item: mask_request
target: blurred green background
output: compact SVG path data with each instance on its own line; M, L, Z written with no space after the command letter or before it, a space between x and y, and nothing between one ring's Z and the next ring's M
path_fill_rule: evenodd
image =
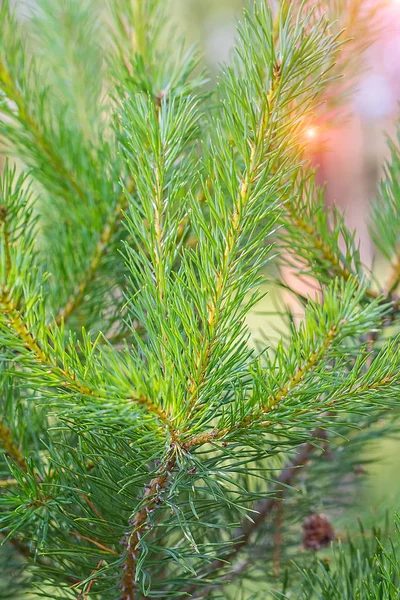
M243 0L173 0L172 5L174 9L176 18L189 43L196 43L201 48L205 61L214 76L219 63L227 60L230 49L234 41L236 22L247 2Z

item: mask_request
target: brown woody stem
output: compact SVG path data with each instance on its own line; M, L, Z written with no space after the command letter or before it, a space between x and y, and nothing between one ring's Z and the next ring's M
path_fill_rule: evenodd
M124 544L126 556L123 566L124 572L124 576L122 582L120 600L135 600L137 590L136 581L138 556L140 552L140 539L146 527L149 515L153 512L155 508L161 501L161 496L169 482L171 474L176 464L176 455L174 454L167 462L161 470L159 475L151 480L145 490L144 497L144 505L133 517L131 521L132 530L126 534ZM175 449L172 445L171 450Z

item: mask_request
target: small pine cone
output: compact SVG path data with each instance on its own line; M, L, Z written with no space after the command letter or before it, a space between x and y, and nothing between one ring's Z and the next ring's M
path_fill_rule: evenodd
M365 475L367 472L363 465L358 465L354 467L354 474L357 475Z
M303 544L305 549L316 551L327 546L336 539L336 536L333 528L327 517L323 515L312 514L306 518L303 524Z

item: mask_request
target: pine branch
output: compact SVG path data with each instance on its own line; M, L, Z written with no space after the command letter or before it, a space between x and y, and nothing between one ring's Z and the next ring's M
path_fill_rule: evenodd
M323 239L317 228L303 218L302 218L301 213L288 203L285 204L288 215L296 228L310 236L314 243L314 249L319 253L321 253L323 260L330 266L331 274L334 276L341 277L346 281L355 276L349 270L341 265L338 257L326 243ZM367 290L366 294L372 298L376 298L377 294L371 290Z
M267 9L255 9L254 16L249 14L242 36L254 32L254 47L247 47L243 38L238 51L238 72L228 70L223 85L224 114L220 128L216 127L216 141L211 153L212 171L209 178L214 179L214 197L205 189L206 205L211 215L211 235L209 222L202 224L200 211L193 205L194 216L200 222L196 225L197 249L203 261L214 261L215 279L210 281L207 273L202 274L203 288L207 285L206 314L200 306L202 336L196 341L199 349L190 378L185 418L187 427L199 419L207 406L205 399L207 393L208 373L219 343L227 348L236 342L237 354L246 333L240 326L257 297L256 292L247 305L239 300L251 293L260 270L267 260L268 247L262 254L259 249L262 237L266 238L275 224L273 214L277 204L290 186L281 182L286 180L283 171L293 178L301 158L301 150L297 144L299 123L305 118L315 97L311 98L307 85L303 86L297 78L301 69L305 68L322 88L329 65L329 53L336 41L328 36L323 40L319 36L326 28L322 21L313 30L315 46L332 45L327 54L317 51L313 55L309 54L297 73L291 69L290 56L285 54L292 43L302 45L310 16L305 18L304 25L297 22L298 28L290 29L292 15L289 6L285 3L279 10L275 26ZM229 314L235 312L237 326L232 331L232 338L219 339ZM245 76L239 68L246 69L254 78L253 98L245 87ZM268 55L270 67L268 75L258 65L263 56L257 56L257 50ZM220 199L227 187L232 206L221 211ZM290 122L281 124L292 101ZM233 106L244 121L231 116ZM267 24L261 33L256 31L260 23ZM265 35L265 49L257 48ZM221 154L227 164L220 164ZM213 250L206 250L205 245L211 246ZM289 137L293 143L287 147ZM242 279L238 281L239 271Z
M147 152L143 152L140 160L131 160L131 171L135 179L142 178L138 183L139 215L131 210L130 228L132 232L140 230L144 252L141 247L134 259L141 264L142 269L135 268L134 275L142 289L152 289L158 301L156 305L157 315L154 314L154 300L152 294L148 300L144 294L144 301L147 306L147 314L136 315L146 326L150 318L160 324L158 329L152 324L148 331L155 329L158 340L153 342L159 348L160 374L164 380L168 375L169 360L167 354L168 342L167 327L170 320L168 302L171 292L169 275L176 256L182 230L181 225L184 206L177 206L175 194L179 193L180 181L184 182L192 163L185 164L185 150L191 143L196 131L196 103L186 100L174 102L166 93L158 103L152 98L146 100L139 96L130 108L129 123L130 128L145 107L152 116L153 130L148 131L147 123L141 143ZM134 600L137 590L137 566L140 556L140 540L147 525L149 516L161 501L161 496L170 481L177 458L176 431L172 430L170 452L172 456L166 459L158 474L145 487L143 504L130 521L131 530L126 534L124 543L125 555L123 566L124 574L121 586L121 600ZM141 133L144 121L140 121L132 135L132 140L127 149L131 155L133 146L139 142L134 138ZM169 183L171 166L180 160L182 172L175 171L173 184ZM186 138L176 137L178 123L185 123ZM147 224L142 230L138 225L144 220ZM137 145L137 156L140 151Z
M264 129L268 114L273 110L272 105L274 98L275 91L279 84L279 67L274 67L274 77L271 82L264 109L264 113L260 118L261 125L260 129L254 133L255 141L250 141L251 151L249 165L242 178L239 191L231 217L231 223L223 256L223 260L220 270L216 273L215 296L209 299L207 319L207 331L205 331L202 345L202 351L195 369L197 377L192 380L189 390L188 413L188 418L192 418L192 413L195 413L195 407L199 399L199 393L205 377L209 360L215 341L215 331L221 310L223 310L222 301L236 265L234 259L242 232L247 205L253 180L259 167L259 160L257 156L264 141L265 133Z
M14 441L12 433L9 427L5 425L4 421L0 421L0 442L8 456L17 464L22 471L27 472L27 467L26 460L18 446ZM6 487L12 484L7 481L2 483L5 485L0 484L0 487Z
M325 208L325 189L316 185L313 174L296 185L296 193L283 203L282 224L287 233L280 236L279 242L284 254L283 258L298 271L305 272L318 281L322 288L331 281L332 277L339 277L346 281L353 279L363 279L364 275L359 256L358 249L355 244L355 233L348 230L344 222L343 217L335 207L329 211ZM374 300L383 295L382 291L376 291L369 286L365 288L366 301ZM340 249L342 241L345 246L345 250Z
M35 143L47 158L62 181L67 182L71 188L83 202L86 198L86 194L74 177L72 173L67 169L62 160L55 152L52 146L43 135L39 125L31 114L23 96L8 70L5 64L0 63L0 85L10 101L14 103L18 110L18 118L30 132Z
M97 20L94 0L38 0L40 10L26 28L34 33L40 62L26 60L22 34L14 35L6 8L0 13L6 29L0 47L1 108L9 116L0 126L46 192L34 208L24 183L6 170L0 207L0 330L4 357L15 367L5 376L4 415L0 431L5 457L0 485L3 528L19 542L18 531L43 556L34 572L55 597L72 596L128 600L147 595L173 598L190 588L196 596L245 573L249 565L237 559L244 548L251 548L266 518L279 506L312 453L311 431L321 439L328 428L343 433L349 427L374 421L394 404L400 390L398 338L383 342L381 332L396 317L400 302L393 293L377 295L365 281L354 238L336 211L332 222L322 210L323 200L303 165L302 133L326 93L342 36L318 13L282 0L274 17L264 1L246 13L231 67L226 67L212 111L203 108L202 79L192 77L197 60L182 50L177 59L167 47L162 0L115 0L111 5L113 42L106 56L108 70L103 72L97 40L111 29ZM282 241L305 258L305 267L320 280L322 302L309 300L304 323L267 351L264 341L257 350L250 345L247 317L262 295L259 287L282 214L290 236ZM267 483L278 456L289 450L292 457L274 484ZM125 243L125 261L115 256L119 240ZM363 343L376 334L381 352ZM78 333L64 329L67 322L86 326ZM250 524L245 517L251 509L258 511ZM127 330L127 343L115 346ZM63 27L48 29L63 17ZM113 100L101 101L102 89ZM201 576L195 590L195 572Z
M55 319L55 323L59 325L66 322L75 311L77 310L84 300L86 290L95 279L97 270L101 265L103 258L110 248L110 242L112 238L116 233L118 229L124 212L127 206L127 200L123 191L120 198L117 203L114 211L110 216L104 227L100 235L99 240L95 248L89 265L86 272L83 276L82 280L63 308L58 313ZM133 181L131 181L127 187L127 193L133 193Z
M47 353L41 344L35 338L24 321L22 314L13 303L9 296L9 293L4 287L0 296L0 303L3 307L4 315L9 325L20 339L24 347L35 359L40 364L44 367L52 367L49 373L48 384L54 385L53 377L55 376L55 382L59 385L75 393L90 397L107 399L109 395L106 390L94 389L78 379L75 373L65 368L60 367L56 358ZM141 394L133 394L125 398L125 401L134 403L147 410L165 425L169 425L169 418L162 408L157 405L149 398Z
M64 381L66 386L71 388L85 396L93 395L93 390L76 380L75 375L59 367L56 361L44 351L27 327L20 312L10 298L8 291L3 288L0 298L0 303L3 307L4 314L10 327L14 330L17 335L21 340L24 346L35 358L38 362L45 366L51 366L54 372Z

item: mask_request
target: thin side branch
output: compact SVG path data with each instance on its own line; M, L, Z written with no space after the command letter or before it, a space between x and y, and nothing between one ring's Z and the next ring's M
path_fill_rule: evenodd
M15 82L4 64L0 63L0 85L7 96L16 106L18 110L18 116L20 120L24 124L31 134L37 146L48 159L62 180L68 183L81 200L86 200L86 193L76 180L72 174L66 167L60 157L55 153L53 148L43 136L40 127L30 113L29 108L18 86Z
M12 433L9 427L5 425L3 421L0 421L0 442L4 449L6 453L19 467L22 471L27 472L27 466L25 458L22 453L18 446L15 442L13 438ZM0 482L0 487L11 487L13 480L8 480Z
M85 294L91 283L95 280L97 271L109 249L109 243L115 233L117 232L121 217L127 205L127 199L123 191L119 200L117 203L114 211L106 223L94 251L89 265L80 283L71 295L63 308L58 313L55 319L56 324L59 325L63 322L65 323L73 313L77 310L84 300ZM131 180L128 186L128 193L133 192L133 181Z
M312 371L318 364L331 346L339 332L337 326L333 324L327 332L324 340L318 348L312 352L305 363L299 366L288 382L277 391L275 395L270 397L258 411L249 415L244 419L236 424L231 428L215 429L210 432L198 434L189 440L185 445L186 449L216 441L240 429L246 428L258 420L264 415L268 415L271 411L275 410L291 391L303 381L306 375ZM263 425L268 426L270 422L264 422Z
M222 308L222 300L229 282L229 278L234 267L234 258L243 227L243 222L246 217L246 209L251 195L253 182L259 167L259 162L257 158L258 153L263 150L266 132L266 123L269 115L273 108L276 94L279 84L281 75L280 66L276 65L273 71L273 76L265 102L259 128L254 133L254 141L250 138L251 152L248 166L243 174L235 201L223 256L222 264L216 276L215 296L209 300L207 323L208 321L208 328L207 334L197 366L197 378L192 380L189 390L188 415L195 412L195 408L207 369L208 363L215 343L214 334Z
M329 247L323 240L319 232L308 222L299 215L289 203L286 206L287 213L291 220L299 230L303 231L308 234L313 241L314 249L319 252L324 260L331 265L331 275L339 277L347 281L355 276L346 268L341 265L339 259L332 251ZM381 294L369 288L366 291L366 296L371 300L375 300Z
M60 367L56 359L46 353L44 349L34 337L30 331L23 318L22 314L13 303L5 289L3 289L0 295L0 304L3 308L3 312L10 326L24 343L25 347L35 358L38 362L47 367L50 366L53 373L59 377L61 386L74 391L85 396L104 398L109 398L109 394L105 391L92 389L83 382L78 381L74 373ZM123 399L133 402L153 413L162 423L169 426L169 418L162 408L155 403L149 398L141 394L134 394Z

